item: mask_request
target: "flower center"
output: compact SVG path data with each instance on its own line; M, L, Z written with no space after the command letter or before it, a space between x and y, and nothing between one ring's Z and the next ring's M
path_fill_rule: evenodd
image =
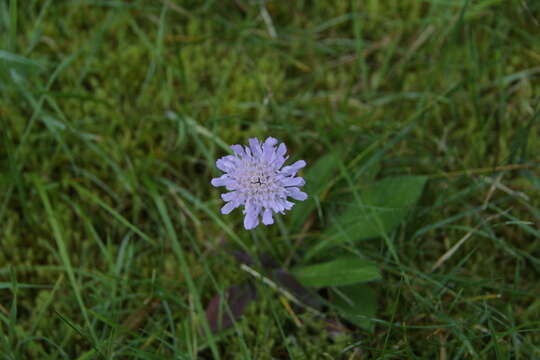
M258 166L253 166L244 172L239 178L239 182L249 195L253 196L258 195L267 195L270 193L275 191L276 185L276 181L274 178L275 173L272 169L265 168Z

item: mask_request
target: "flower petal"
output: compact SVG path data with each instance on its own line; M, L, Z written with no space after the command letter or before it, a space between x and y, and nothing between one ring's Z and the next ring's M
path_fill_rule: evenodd
M286 210L290 210L294 205L294 203L290 202L285 200L284 205L284 206Z
M262 217L262 221L264 225L270 225L274 223L273 216L272 218L272 213L271 209L268 208L264 210Z
M229 172L233 170L236 166L237 159L235 156L229 155L216 160L216 166L221 170L225 172Z
M305 182L303 178L299 177L286 177L288 178L284 178L282 181L283 186L301 186L305 184Z
M277 169L281 168L281 166L285 163L288 158L288 156L282 157L284 156L276 156L274 160L273 161L273 167Z
M308 195L304 192L300 191L301 190L297 187L291 187L287 188L287 195L291 197L296 200L303 201L307 199Z
M269 146L274 147L278 142L277 138L269 137L264 141L264 146Z
M281 143L278 147L277 151L276 151L278 156L284 156L286 154L287 150L286 145L283 143Z
M235 201L233 201L226 203L221 209L221 213L224 214L229 214L229 213L240 205L240 203Z
M230 192L221 194L221 198L226 202L231 201L238 198L238 192L236 191L232 191Z
M270 137L268 137L265 141L263 145L263 153L262 157L265 162L270 163L273 159L275 156L275 145L278 143L277 139Z
M274 212L284 213L283 212L285 208L283 205L283 200L279 200L277 201L272 201L270 204L271 208L275 211Z
M290 175L294 176L299 170L306 166L306 162L304 160L300 160L288 166L283 167L283 169L281 171L282 174L286 175Z
M259 140L256 138L250 138L249 141L249 145L252 152L255 157L259 157L262 153L261 146Z
M233 150L234 154L235 153L241 157L243 157L245 154L243 147L240 145L236 144L229 147Z
M228 174L225 174L218 178L214 178L211 180L211 184L215 187L226 186L231 180Z
M245 205L245 212L244 225L245 229L249 230L255 228L259 223L259 216L261 209L259 206L255 205L252 201L248 201Z

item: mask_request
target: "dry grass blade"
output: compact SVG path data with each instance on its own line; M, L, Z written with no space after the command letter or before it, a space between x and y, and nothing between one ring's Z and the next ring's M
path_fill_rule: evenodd
M445 262L453 256L453 255L472 235L481 225L501 216L502 215L498 214L489 217L484 221L476 226L473 230L470 231L464 236L452 247L436 261L436 263L432 266L431 271L433 272Z
M262 281L262 282L283 295L287 299L295 304L304 308L312 312L322 316L324 314L317 310L306 305L296 298L292 293L280 286L270 279L261 274L252 268L242 263L241 268L244 272L245 271L257 279Z

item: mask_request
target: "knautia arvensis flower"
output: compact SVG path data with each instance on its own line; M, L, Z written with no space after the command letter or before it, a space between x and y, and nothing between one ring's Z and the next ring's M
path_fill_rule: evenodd
M212 179L211 184L216 187L223 186L230 191L221 195L222 199L227 203L221 209L222 214L228 214L237 207L244 205L244 227L249 230L255 228L259 223L259 217L262 216L262 224L267 225L273 224L273 212L282 214L293 207L294 203L287 200L288 197L302 201L307 198L307 194L301 191L300 187L304 185L304 179L296 176L297 172L307 164L304 160L300 160L288 166L282 167L287 159L286 154L287 150L284 143L279 144L277 139L269 137L262 144L258 139L254 138L249 139L249 146L234 145L230 146L235 155L228 155L216 160L216 167L225 173L221 177Z

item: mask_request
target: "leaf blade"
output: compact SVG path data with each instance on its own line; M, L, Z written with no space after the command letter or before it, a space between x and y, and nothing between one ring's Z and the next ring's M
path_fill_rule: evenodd
M327 230L322 233L322 240L305 255L307 260L324 249L348 241L357 241L386 236L400 224L420 197L427 180L426 176L398 176L383 179L367 187L359 193L362 203L351 203L337 216L333 220Z
M331 261L322 263L297 267L292 270L293 274L302 285L310 287L341 286L376 280L380 280L381 276L379 269L372 263L357 257L348 256L335 259Z
M355 325L365 329L369 331L373 331L373 323L371 320L375 315L377 308L376 293L372 288L365 284L354 284L356 285L345 286L334 289L331 299L331 303L336 309L342 318L350 322Z

